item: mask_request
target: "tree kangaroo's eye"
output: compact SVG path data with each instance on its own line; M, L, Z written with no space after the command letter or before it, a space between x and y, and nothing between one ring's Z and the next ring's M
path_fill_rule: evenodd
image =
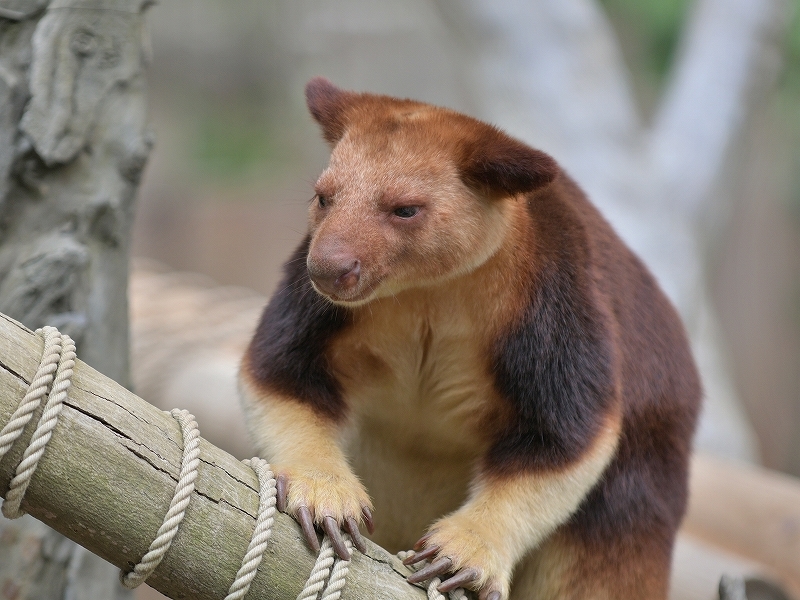
M319 207L323 208L327 206L328 201L326 197L318 194L317 196L318 202Z
M419 213L421 207L417 206L405 206L397 208L393 211L393 214L401 218L407 219L412 217Z

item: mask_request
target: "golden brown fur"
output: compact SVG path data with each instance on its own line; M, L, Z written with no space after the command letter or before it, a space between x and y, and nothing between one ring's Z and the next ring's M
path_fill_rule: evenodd
M376 510L375 541L391 550L407 549L428 530L421 546L451 560L450 573L474 569L481 598L665 598L672 542L685 505L686 465L700 389L680 322L646 271L553 160L486 125L453 112L410 101L340 91L324 80L313 80L308 89L309 106L333 149L330 164L317 181L309 222L309 236L287 264L287 277L266 311L241 368L241 388L252 434L263 453L289 481L288 512L307 506L318 524L325 516L360 519L362 506Z

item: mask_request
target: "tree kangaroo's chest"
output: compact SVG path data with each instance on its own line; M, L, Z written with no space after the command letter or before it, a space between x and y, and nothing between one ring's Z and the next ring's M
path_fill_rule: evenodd
M343 389L344 396L361 435L374 435L397 448L434 454L463 453L468 447L478 453L483 446L483 433L496 416L498 405L490 375L490 355L478 326L465 316L457 313L431 319L429 315L387 310L365 315L332 344L332 366Z

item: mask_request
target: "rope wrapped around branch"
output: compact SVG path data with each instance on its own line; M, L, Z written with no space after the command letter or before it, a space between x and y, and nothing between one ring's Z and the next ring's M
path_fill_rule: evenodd
M0 458L2 458L21 434L45 396L50 393L35 431L12 480L2 507L2 514L9 519L16 519L24 514L20 506L33 474L51 436L60 414L70 386L76 357L75 345L69 336L61 334L56 328L47 326L36 331L43 336L45 342L42 360L25 396L10 420L0 432Z
M6 517L17 518L24 514L20 506L32 477L51 437L69 390L76 359L76 347L70 337L49 326L36 331L45 338L43 355L35 375L24 397L8 422L0 432L0 460L23 432L46 395L47 400L35 431L11 482L1 510ZM169 413L181 426L184 447L180 472L171 503L163 522L148 550L131 571L119 575L124 587L134 588L142 583L153 573L168 551L184 517L192 496L200 462L200 434L195 418L188 411L175 409ZM241 600L247 593L256 574L271 535L276 507L277 486L275 477L268 463L257 456L245 462L259 477L259 507L254 530L245 556L225 600ZM297 600L313 600L322 592L321 600L339 600L345 584L350 561L335 558L330 540L326 535L314 568ZM353 551L352 539L346 538L347 549Z

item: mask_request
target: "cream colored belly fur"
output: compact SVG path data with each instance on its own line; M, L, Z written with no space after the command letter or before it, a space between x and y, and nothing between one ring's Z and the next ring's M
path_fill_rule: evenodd
M332 343L328 356L347 405L347 424L337 424L319 417L310 406L261 393L243 378L242 385L250 425L264 455L289 477L289 512L302 505L315 507L318 523L322 515L353 515L369 501L347 466L348 461L373 501L376 530L372 539L392 552L409 548L436 522L436 540L459 569L461 564L475 565L499 589L506 589L513 565L538 570L529 557L548 552L549 543L539 546L574 511L601 474L613 454L619 431L619 416L613 414L583 458L567 468L547 473L526 473L493 483L478 472L479 458L485 455L505 404L497 395L492 384L487 349L492 347L492 316L473 312L457 290L449 290L448 303L439 298L390 299L369 304Z
M371 539L392 552L408 549L423 535L428 527L440 517L458 508L466 498L472 465L461 457L430 454L424 451L414 452L387 442L386 435L377 427L361 431L357 438L352 441L349 447L354 470L364 484L374 504L376 527Z
M486 360L477 349L484 346L474 338L482 335L479 319L472 319L462 311L434 312L430 307L444 304L419 302L410 310L397 311L397 306L376 306L363 318L371 323L369 328L357 326L334 346L333 361L342 381L354 426L348 444L348 453L354 469L374 501L376 522L374 541L393 551L410 548L436 519L458 508L466 498L477 459L486 449L487 442L482 434L498 405L487 372Z

